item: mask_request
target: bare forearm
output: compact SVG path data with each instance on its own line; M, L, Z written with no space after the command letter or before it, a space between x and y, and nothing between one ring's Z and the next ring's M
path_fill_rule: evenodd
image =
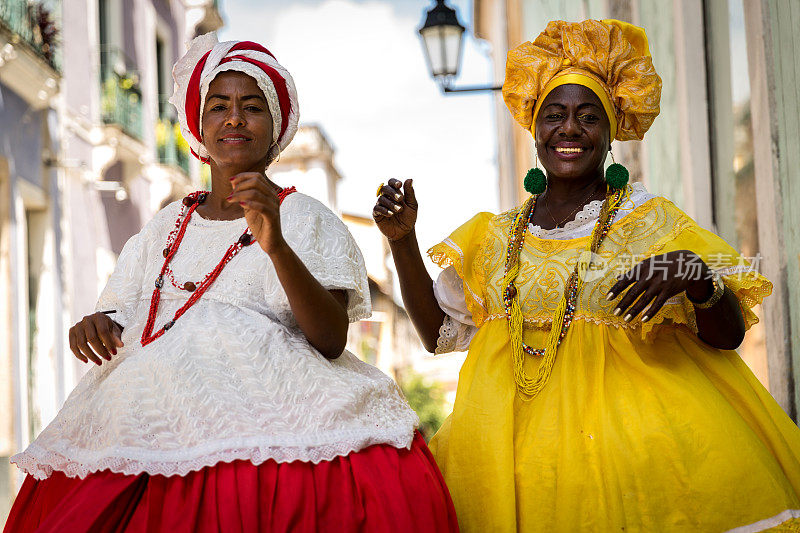
M695 308L695 313L698 330L698 336L706 343L716 348L723 349L735 349L741 344L745 333L745 326L738 300L730 288L726 288L722 297L717 304L707 309L701 309Z
M430 352L435 352L440 328L446 315L439 306L433 291L433 282L426 269L421 255L415 232L412 231L402 239L394 241L389 241L397 271L400 284L402 297L407 311L426 349Z
M324 288L311 274L300 259L288 245L284 244L270 253L270 257L274 266L280 282L286 294L296 321L311 345L327 358L332 359L338 357L344 350L347 338L348 320L344 293L338 301L336 296Z
M418 205L410 178L402 183L395 179L390 179L388 185L382 185L378 190L379 197L373 209L373 217L380 230L389 241L397 271L403 300L407 311L426 349L431 352L435 351L440 329L445 317L435 298L432 281L426 269L422 258L414 229L416 222Z

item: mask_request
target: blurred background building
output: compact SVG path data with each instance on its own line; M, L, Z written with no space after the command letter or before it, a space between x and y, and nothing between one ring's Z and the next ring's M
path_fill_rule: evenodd
M335 149L319 125L301 125L291 144L281 155L280 160L269 168L269 177L283 187L295 185L303 192L320 200L341 217L361 249L367 269L373 310L372 316L349 327L347 348L367 363L374 365L395 379L404 391L415 409L427 413L427 420L421 412L423 423L430 422L423 430L429 438L454 402L458 371L464 359L463 355L439 358L434 358L424 349L404 308L396 287L394 270L388 243L370 217L340 211L338 184L343 179L334 162Z
M92 309L124 243L164 204L208 185L209 172L190 157L167 99L172 92L171 67L191 37L223 27L222 11L216 0L73 0L63 5L60 0L0 0L0 517L4 518L21 478L7 458L23 448L49 422L86 368L71 355L66 338L68 328ZM794 35L800 26L800 3L793 0L450 0L466 28L472 52L463 70L475 75L475 47L490 53L489 86L502 83L506 51L541 32L550 19L619 18L647 28L655 65L664 81L661 115L644 141L615 144L614 155L654 192L668 196L704 226L714 230L749 257L761 255L760 269L775 283L775 291L759 313L764 320L750 331L740 353L795 421L800 397L800 227L800 150L800 44ZM350 327L347 348L398 380L430 435L452 403L463 354L433 357L425 353L402 306L387 244L369 218L376 183L393 176L431 177L414 181L425 208L420 218L420 239L426 247L467 219L461 213L493 208L487 190L496 189L502 211L522 201L521 179L532 163L532 138L512 121L498 91L482 100L437 95L432 80L427 95L409 80L428 76L414 29L433 0L386 0L365 3L354 0L227 0L228 19L258 21L255 31L271 44L297 43L296 28L310 28L302 40L315 39L309 8L326 13L318 28L335 27L335 72L353 84L333 102L302 101L305 109L341 109L342 120L306 123L269 173L276 181L316 197L342 217L364 252L374 310L372 317ZM308 90L316 73L329 92L342 85L323 64L296 72L299 89ZM362 64L365 34L387 62ZM387 25L342 33L342 25L385 20ZM290 71L308 53L283 49ZM387 39L409 23L408 38L398 46ZM358 125L358 140L341 133L345 122ZM490 120L479 112L482 104L494 106ZM340 11L350 18L334 23L329 14ZM352 42L352 54L341 54L342 42ZM327 50L318 48L313 60L319 64ZM337 166L336 155L344 153L347 166ZM486 129L494 130L489 144L481 136ZM397 87L402 97L382 96ZM368 177L355 160L367 161Z

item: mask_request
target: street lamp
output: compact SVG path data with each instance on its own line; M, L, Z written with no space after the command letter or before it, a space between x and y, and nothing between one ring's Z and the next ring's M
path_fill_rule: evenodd
M447 93L456 92L471 92L500 90L501 86L475 86L456 88L451 86L453 79L457 76L460 64L462 50L463 34L466 28L460 24L455 10L445 5L444 0L436 0L436 5L427 12L425 21L419 32L422 38L427 62L432 76L438 83L443 92Z

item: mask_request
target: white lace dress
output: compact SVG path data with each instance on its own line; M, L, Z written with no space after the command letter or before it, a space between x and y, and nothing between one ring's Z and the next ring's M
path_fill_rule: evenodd
M328 360L311 347L294 320L289 303L269 258L257 244L245 248L227 265L213 285L162 337L143 347L140 340L147 317L155 281L163 263L163 249L182 206L176 201L161 212L124 246L116 268L98 302L97 310L117 309L112 318L124 326L123 346L109 363L92 367L68 398L55 419L25 451L12 457L12 462L39 480L58 470L74 478L105 469L126 474L182 475L217 463L243 459L259 464L271 458L278 462L303 461L316 463L381 443L409 449L419 420L392 379L346 351L336 360ZM352 323L371 313L367 276L360 251L343 223L320 202L296 192L287 196L280 209L283 236L311 273L325 288L346 290L348 298L348 316ZM214 221L194 215L171 265L177 283L202 280L246 228L246 220ZM188 294L165 282L155 328L160 328L188 298Z

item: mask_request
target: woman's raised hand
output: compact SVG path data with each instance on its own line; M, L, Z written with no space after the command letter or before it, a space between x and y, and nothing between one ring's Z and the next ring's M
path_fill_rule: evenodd
M404 238L414 229L417 217L418 205L410 178L403 183L396 179L390 179L387 185L383 185L380 189L378 198L373 209L373 218L381 232L391 241L396 241Z
M277 192L262 173L254 172L244 172L230 178L233 191L226 199L230 203L238 202L243 208L246 221L251 232L263 250L268 254L285 244L281 231L280 220L280 202Z
M437 341L445 316L438 303L433 291L433 282L428 273L421 254L414 230L417 218L418 205L410 178L403 183L396 179L390 179L387 185L382 185L378 192L378 199L373 209L373 217L380 231L388 238L400 284L402 296L407 311L427 350L434 352L437 346Z
M98 365L102 364L101 358L109 361L112 355L116 355L118 348L123 346L121 338L122 328L106 314L99 312L84 317L69 330L69 339L70 349L77 358L86 364L89 360Z

